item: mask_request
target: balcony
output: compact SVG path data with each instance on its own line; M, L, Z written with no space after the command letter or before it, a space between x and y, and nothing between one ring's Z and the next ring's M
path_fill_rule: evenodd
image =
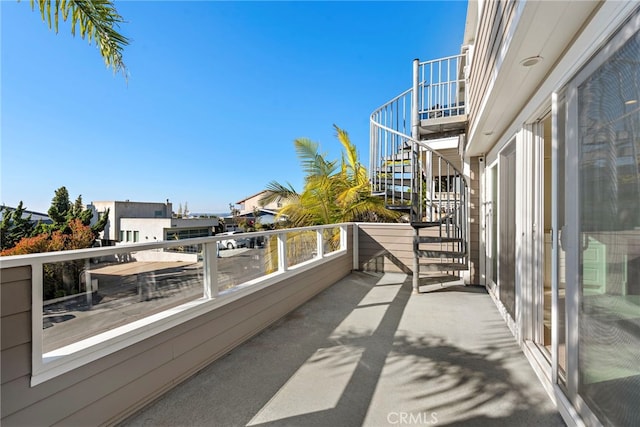
M462 54L425 62L419 62L417 71L414 70L414 88L417 83L419 124L419 131L420 139L430 139L456 135L465 132L467 124L467 108L466 103L467 99L466 82L464 71L466 63L466 54Z
M456 136L466 131L468 118L468 101L465 71L467 67L467 53L421 62L417 58L413 62L413 86L373 111L370 120L372 127L372 156L379 152L375 147L379 142L388 145L394 142L394 135L409 137L419 140L429 140ZM400 144L405 145L407 140L400 140Z
M563 425L560 418L487 293L480 287L425 285L421 295L411 295L410 277L412 229L404 224L345 224L313 228L259 233L266 241L261 260L253 257L247 265L272 266L239 276L225 266L241 265L242 252L221 252L222 259L214 256L217 237L191 239L188 246L201 245L200 262L166 268L148 265L151 254L173 257L179 241L13 257L1 260L2 332L2 425L95 425L121 423L125 425L365 425L482 423ZM43 266L72 261L84 266L85 289L66 314L76 316L70 321L60 312L58 322L47 328L44 320L52 315L43 310L52 303L43 301ZM110 289L136 276L136 290L111 309L121 314L121 322L102 324L115 318L98 309ZM68 343L52 337L49 331L74 322L87 327ZM123 253L131 256L105 266L105 259ZM116 274L104 268L130 266L137 268ZM155 271L155 288L146 288L151 271ZM306 250L290 250L302 240ZM232 277L249 278L244 283Z

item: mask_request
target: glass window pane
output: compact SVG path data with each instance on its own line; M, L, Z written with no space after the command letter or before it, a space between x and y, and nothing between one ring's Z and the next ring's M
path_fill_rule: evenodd
M286 234L287 260L288 267L293 266L312 259L317 255L317 233L314 231L298 231L294 232L290 232Z
M637 408L640 397L640 135L640 33L636 33L578 88L578 123L580 158L580 280L581 298L579 324L579 393L605 425L640 425L640 413Z
M111 256L43 264L43 353L47 353L74 343L190 301L202 298L204 292L202 262L195 256L176 255L172 257L160 249L121 253Z

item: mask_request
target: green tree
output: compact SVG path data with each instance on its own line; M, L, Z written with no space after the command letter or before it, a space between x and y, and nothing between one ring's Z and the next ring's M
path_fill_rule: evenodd
M47 213L52 220L54 228L59 229L62 227L66 226L67 220L70 213L72 213L72 207L67 188L63 186L55 190L51 205Z
M367 171L358 159L357 151L346 131L334 125L337 137L343 148L342 156L340 162L327 160L326 155L318 152L319 144L305 138L295 139L294 145L305 175L303 192L299 193L289 184L285 185L273 181L267 185L268 193L261 201L265 205L280 198L285 202L283 208L279 211L278 216L287 218L290 224L295 227L356 221L371 222L381 222L398 221L400 214L386 208L383 199L371 195Z
M129 43L129 39L118 32L121 23L125 22L116 9L112 1L108 0L31 0L32 11L37 6L43 21L57 33L60 15L65 22L70 18L71 33L75 36L78 27L81 39L87 39L89 43L95 42L108 68L112 68L114 73L121 72L127 78L127 71L123 59L123 50Z
M109 215L110 209L107 208L106 211L99 215L99 217L96 223L92 226L91 225L91 229L95 237L97 238L100 232L102 232L105 228L109 220Z
M91 209L86 209L83 203L81 194L78 196L73 204L70 201L68 190L63 186L56 190L52 199L51 206L47 212L53 223L49 224L39 223L30 235L35 236L39 234L46 234L50 235L56 231L60 231L63 234L68 235L72 233L71 224L74 220L79 220L84 226L89 226L92 231L95 239L97 238L107 225L108 221L109 210L108 209L100 215L95 223L91 225L94 213Z
M22 239L26 237L30 237L34 231L35 227L30 214L27 216L24 215L25 209L21 200L15 210L12 210L7 207L2 207L2 220L0 223L0 249L4 250L13 247Z
M93 212L85 207L82 200L82 196L80 194L67 215L67 223L74 219L79 219L83 225L90 225L91 220L93 216Z

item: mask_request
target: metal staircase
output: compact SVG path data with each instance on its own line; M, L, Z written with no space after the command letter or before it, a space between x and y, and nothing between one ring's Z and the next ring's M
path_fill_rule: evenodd
M461 270L468 270L467 227L467 206L468 188L460 167L460 155L455 155L447 157L433 148L446 137L448 141L464 139L467 123L465 104L466 92L464 74L465 54L426 62L413 61L413 86L375 111L371 116L370 155L370 177L373 194L384 198L388 208L403 211L414 230L413 247L413 292L419 292L419 285L438 283L459 279Z

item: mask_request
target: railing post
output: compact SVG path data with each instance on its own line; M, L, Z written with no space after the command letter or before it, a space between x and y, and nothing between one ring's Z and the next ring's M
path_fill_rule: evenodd
M92 307L93 303L92 292L93 294L90 266L90 259L86 258L85 261L84 270L85 290L85 294L88 307Z
M278 264L278 272L284 272L288 269L286 241L286 233L282 232L277 235L277 242Z
M353 223L352 227L352 231L353 265L353 270L359 270L359 226L357 223ZM346 234L346 227L345 232ZM345 239L346 242L346 236Z
M31 354L32 362L32 373L38 373L42 370L43 364L42 356L43 354L43 334L42 336L43 326L44 292L43 288L44 284L43 263L36 261L31 264L32 306L31 309L32 333L31 331L32 338L31 342L32 350ZM33 376L31 381L33 384Z
M419 130L420 122L419 105L420 91L419 70L420 66L419 59L415 58L413 62L413 91L411 111L411 135L414 140L419 140ZM411 221L416 221L415 217L419 211L418 206L419 202L418 167L418 153L419 147L412 141L411 148L411 171L412 175L411 190L411 200L412 212L410 213Z
M413 139L411 147L412 184L410 221L422 220L421 216L416 218L419 214L419 206L421 194L418 194L419 189L418 180L418 154L419 146L414 142L420 139L419 131L420 121L419 104L420 92L419 69L419 59L415 58L413 62L413 91L411 120L412 122L411 135ZM413 228L413 271L412 284L414 293L419 293L419 278L420 274L419 267L418 251L419 245L419 233L418 228Z
M208 299L217 298L219 290L217 278L218 264L217 258L218 254L217 248L218 242L214 241L203 244L203 266L204 298Z
M316 232L317 239L316 240L316 254L317 252L316 258L322 258L324 254L324 238L323 229L317 229Z
M414 140L419 140L419 127L420 123L419 110L420 86L419 77L419 59L415 58L413 62L413 93L411 111L411 135Z

